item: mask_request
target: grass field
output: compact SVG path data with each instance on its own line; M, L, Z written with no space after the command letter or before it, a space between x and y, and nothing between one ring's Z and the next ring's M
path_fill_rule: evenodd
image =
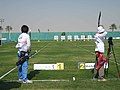
M16 81L13 81L18 79L17 76L17 69L13 71L9 74L0 80L0 90L10 90L8 89L15 90L61 90L61 89L68 90L68 89L71 90L119 90L120 86L120 81L117 77L117 74L116 65L115 65L113 56L111 56L108 77L105 78L109 79L105 82L92 81L92 74L91 70L82 70L78 69L78 63L81 62L95 62L95 58L94 51L95 46L94 41L71 41L73 42L67 41L58 42L56 41L43 41L39 42L35 41L32 41L32 53L33 51L41 49L41 51L36 55L32 58L30 59L29 63L29 67L28 78L31 80L70 80L68 81L35 81L31 84L23 84ZM15 64L17 60L17 53L16 55L17 50L15 48L15 44L17 43L11 42L13 43L5 44L2 46L0 46L0 76L4 75L4 74L10 70L15 67ZM58 63L60 62L65 64L65 69L60 71L59 70L57 71L34 71L33 68L33 64L38 63ZM117 61L120 63L120 40L114 40L114 49ZM105 44L106 50L108 46L107 40ZM76 79L74 82L72 79L73 75ZM105 56L106 54L108 52L105 52Z

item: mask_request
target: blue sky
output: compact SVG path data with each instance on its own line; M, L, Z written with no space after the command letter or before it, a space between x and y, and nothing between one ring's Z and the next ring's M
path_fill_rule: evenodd
M64 32L75 31L79 32L86 31L96 31L97 25L97 20L99 11L103 12L102 13L101 22L107 30L112 23L115 23L116 25L120 25L120 9L119 11L120 4L120 0L0 0L0 18L4 18L4 24L3 22L4 28L6 25L10 25L13 27L13 31L20 31L20 27L24 24L26 24L30 27L31 31L37 31L38 29L38 28L42 31L47 31L49 28L51 32L58 31L66 31Z

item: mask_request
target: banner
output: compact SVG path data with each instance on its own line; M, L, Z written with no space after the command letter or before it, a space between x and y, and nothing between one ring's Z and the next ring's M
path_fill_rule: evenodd
M64 70L64 63L57 63L55 64L34 64L34 70Z
M91 63L79 62L78 65L78 69L93 69L95 64L96 63ZM104 68L108 68L108 62L106 66L104 63Z

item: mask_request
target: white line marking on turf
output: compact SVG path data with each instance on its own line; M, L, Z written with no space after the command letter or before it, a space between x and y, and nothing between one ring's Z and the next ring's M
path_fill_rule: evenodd
M81 81L91 81L89 82L94 81L98 81L98 79L94 80L95 79L78 79ZM116 81L120 80L119 78L108 78L105 80L110 81Z
M42 79L44 80L32 80L30 81L37 82L69 82L69 80L63 79L56 79L50 80L46 80ZM11 80L9 81L13 82L16 81L14 82L19 82L19 80Z
M0 77L0 80L13 71L18 67L16 66L10 70L6 73ZM28 58L31 58L37 54L42 50L45 48L46 48L46 46L50 43L47 44L43 47L40 49L34 54L30 57Z
M47 80L44 79L42 80L32 80L30 81L37 82L70 82L70 80L64 79L57 79L49 80L45 79ZM78 79L76 80L85 81L91 81L89 82L94 81L98 81L98 79L94 80L93 79L89 79L81 78L82 79ZM105 80L110 81L119 81L120 79L118 78L108 78ZM21 82L18 80L6 80L6 82ZM72 79L71 81L73 81Z
M49 43L47 44L43 47L37 51L37 52L30 57L28 58L31 58L37 54L42 50L48 46L48 44L51 44Z
M69 82L69 80L62 79L60 80L31 80L34 82L50 82L48 81L55 82Z
M17 66L13 68L9 71L0 77L0 80L10 73L11 72L17 68Z

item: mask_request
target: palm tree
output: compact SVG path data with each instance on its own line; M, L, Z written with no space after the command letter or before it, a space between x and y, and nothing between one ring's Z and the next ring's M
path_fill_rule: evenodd
M4 30L3 29L1 25L0 27L0 31Z
M114 23L110 25L109 29L113 30L112 31L112 32L117 29L116 23L115 25Z
M9 36L8 37L10 41L11 39L11 33L10 32L12 31L12 27L10 26L6 26L5 30L7 31Z

